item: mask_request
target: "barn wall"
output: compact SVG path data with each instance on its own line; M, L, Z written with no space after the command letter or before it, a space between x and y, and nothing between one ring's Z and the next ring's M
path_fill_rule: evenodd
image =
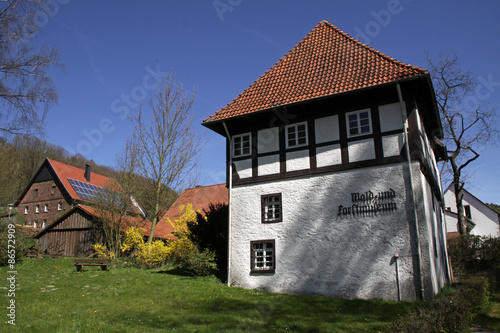
M69 257L86 257L94 252L92 246L97 243L102 242L103 237L99 231L95 228L90 216L86 215L76 209L75 211L66 216L56 225L49 229L42 235L38 239L38 244L40 252L44 253Z

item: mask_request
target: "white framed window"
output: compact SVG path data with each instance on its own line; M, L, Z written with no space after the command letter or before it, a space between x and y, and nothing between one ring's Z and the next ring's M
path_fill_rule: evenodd
M35 213L39 213L40 212L40 208L39 205L36 205L35 208Z
M250 155L251 151L251 133L244 133L246 134L237 135L233 136L233 156L237 157L242 156Z
M62 203L58 203L58 208L57 209L58 211L62 210Z
M38 227L38 225L37 221L34 221L33 223L33 227L36 228Z
M44 207L44 212L48 212L48 204L45 204Z
M24 210L24 214L28 214L29 210L28 206L26 206Z
M352 112L346 114L347 130L348 137L354 137L356 136L372 134L372 127L370 109L366 109L358 111Z
M42 229L45 229L46 225L46 220L44 219L42 223L42 227L41 225Z
M251 241L251 272L265 272L274 273L276 268L276 259L275 240L260 240L256 241Z
M282 200L281 193L277 193L275 194L261 195L262 222L262 223L277 222L282 222Z
M307 122L298 123L286 126L286 138L287 148L290 148L304 146L308 144L307 133Z

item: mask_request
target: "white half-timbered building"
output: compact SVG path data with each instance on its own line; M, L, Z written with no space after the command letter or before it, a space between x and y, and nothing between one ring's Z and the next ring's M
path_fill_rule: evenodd
M326 21L322 21L298 44L269 70L230 103L204 121L204 125L227 138L227 164L230 210L229 285L284 293L322 295L346 298L401 300L433 297L449 280L443 209L443 194L436 163L444 152L439 140L442 130L430 76L424 69L400 62L359 42Z

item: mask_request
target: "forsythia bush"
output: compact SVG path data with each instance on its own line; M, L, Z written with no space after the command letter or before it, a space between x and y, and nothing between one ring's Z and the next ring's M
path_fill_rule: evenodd
M139 245L144 243L144 241L143 237L146 230L142 228L136 228L132 226L126 232L122 247L121 248L122 252L126 252L133 253L134 251Z
M164 244L163 242L158 240L151 243L142 243L137 246L136 257L135 257L140 266L146 268L152 268L161 266L164 262L170 255L171 249Z
M145 230L140 228L131 227L127 231L121 248L122 252L128 253L132 259L140 268L153 268L161 266L164 262L168 260L189 272L196 275L207 275L216 268L215 259L215 255L209 251L200 252L195 244L190 238L190 232L188 228L188 223L197 223L197 212L193 210L192 205L180 206L179 218L174 221L167 219L174 229L172 234L176 239L169 240L167 244L158 240L151 243L145 243L143 238Z
M191 239L191 232L187 225L197 224L197 212L193 209L191 203L186 206L181 206L178 219L174 221L167 219L174 229L173 235L177 238L169 242L170 254L170 259L180 267L186 271L194 275L207 275L216 270L217 266L215 262L215 254L207 249L205 249L202 253Z
M189 239L190 233L188 227L188 223L196 222L196 212L197 211L193 210L191 203L186 206L182 205L179 210L179 218L173 221L167 218L167 222L171 224L174 230L171 234L177 238L169 242L169 247L171 250L171 258L173 261L178 263L184 258L197 250L196 245Z
M171 250L161 241L156 241L152 243L145 243L143 237L145 230L141 228L130 227L127 231L121 248L123 252L128 252L132 258L136 261L137 265L143 268L152 268L161 266L165 260L169 258Z
M111 260L116 258L115 257L114 253L108 250L104 244L94 244L93 246L94 250L97 254L99 258L107 259Z

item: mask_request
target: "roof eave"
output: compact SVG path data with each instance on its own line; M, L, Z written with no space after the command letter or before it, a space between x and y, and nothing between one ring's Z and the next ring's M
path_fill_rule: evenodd
M357 93L392 85L404 83L412 81L426 78L430 80L430 74L426 71L420 75L398 80L364 87L350 90L338 93L331 94L308 99L286 104L278 105L266 109L258 110L234 116L219 119L211 121L206 121L202 122L202 125L212 130L221 135L225 136L223 129L217 129L225 122L241 119L245 117L258 115L278 108L293 106L314 101L317 101L328 98L335 97ZM435 98L432 86L430 86L432 95ZM440 126L440 130L442 134L442 129ZM432 81L429 82L432 84Z

